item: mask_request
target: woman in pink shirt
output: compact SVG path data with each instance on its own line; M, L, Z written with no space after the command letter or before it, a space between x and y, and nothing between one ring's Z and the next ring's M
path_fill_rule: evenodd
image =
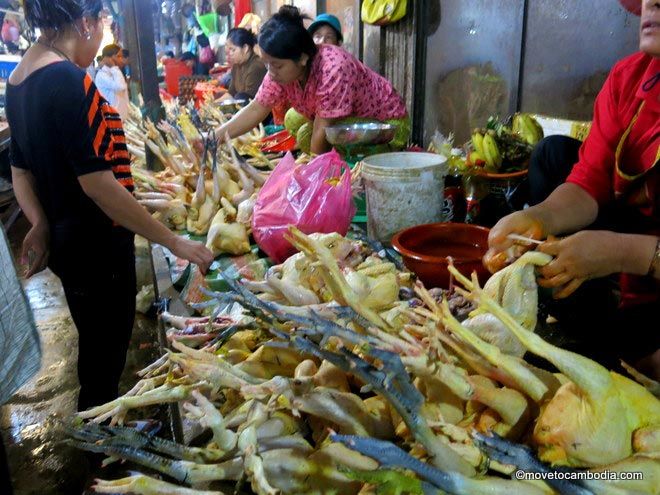
M410 126L405 105L390 82L367 67L343 49L330 45L317 46L303 24L303 18L297 8L284 5L261 29L259 40L261 59L269 70L254 100L241 111L229 122L217 130L218 137L223 137L228 132L232 138L244 134L264 120L274 107L286 101L300 113L314 123L311 148L312 153L323 153L329 149L325 134L325 128L348 117L396 123L399 131L392 144L402 146L407 142Z

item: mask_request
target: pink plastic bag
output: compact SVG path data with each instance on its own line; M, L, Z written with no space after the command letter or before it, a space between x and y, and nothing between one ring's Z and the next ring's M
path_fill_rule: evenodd
M280 263L297 251L284 237L291 224L307 234L336 232L342 235L346 234L356 210L352 197L350 169L335 150L318 157L306 165L297 165L292 155L288 153L275 168L259 193L254 210L252 224L254 237L258 245L274 261Z

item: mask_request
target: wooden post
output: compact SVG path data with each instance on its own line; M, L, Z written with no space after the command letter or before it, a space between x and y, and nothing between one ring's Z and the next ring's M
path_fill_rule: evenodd
M414 2L408 2L408 11L405 18L394 24L381 28L381 68L384 75L394 86L403 98L411 118L413 130L412 139L415 144L423 145L424 123L424 102L426 59L426 34L424 16L426 9L426 0L418 0Z
M152 121L158 123L166 116L160 99L154 36L154 23L152 11L152 2L143 0L122 0L122 11L125 18L125 25L127 46L131 53L130 57L132 80L137 83L144 101L144 110L146 114ZM153 160L155 157L147 150L147 164L150 169L154 166Z

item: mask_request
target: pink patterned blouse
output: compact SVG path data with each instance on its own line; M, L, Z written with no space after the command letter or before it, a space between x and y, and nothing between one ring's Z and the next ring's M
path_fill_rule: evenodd
M370 69L342 48L331 45L321 45L317 54L313 60L310 74L304 89L298 81L282 85L272 80L267 73L256 96L256 100L265 107L272 108L286 101L296 110L311 120L316 117L332 119L351 117L371 118L382 121L406 117L407 112L403 101L389 81Z

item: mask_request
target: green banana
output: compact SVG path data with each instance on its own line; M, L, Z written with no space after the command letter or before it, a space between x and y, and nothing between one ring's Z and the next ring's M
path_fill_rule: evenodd
M490 134L484 135L483 143L483 147L484 153L486 157L487 168L494 171L499 169L502 164L502 156L498 146L494 138Z
M512 126L513 133L520 136L529 144L534 145L540 141L543 137L543 130L539 123L531 115L518 113L514 115Z
M513 133L518 135L522 135L522 129L521 131L522 125L521 126L522 115L519 113L517 113L513 116L511 129Z
M474 132L472 136L472 141L473 147L475 151L482 155L484 154L483 143L484 136L480 133L478 132Z
M536 119L530 115L527 115L527 116L532 127L534 128L535 132L535 137L536 141L534 144L538 143L539 141L543 139L544 135L543 129L542 127Z

